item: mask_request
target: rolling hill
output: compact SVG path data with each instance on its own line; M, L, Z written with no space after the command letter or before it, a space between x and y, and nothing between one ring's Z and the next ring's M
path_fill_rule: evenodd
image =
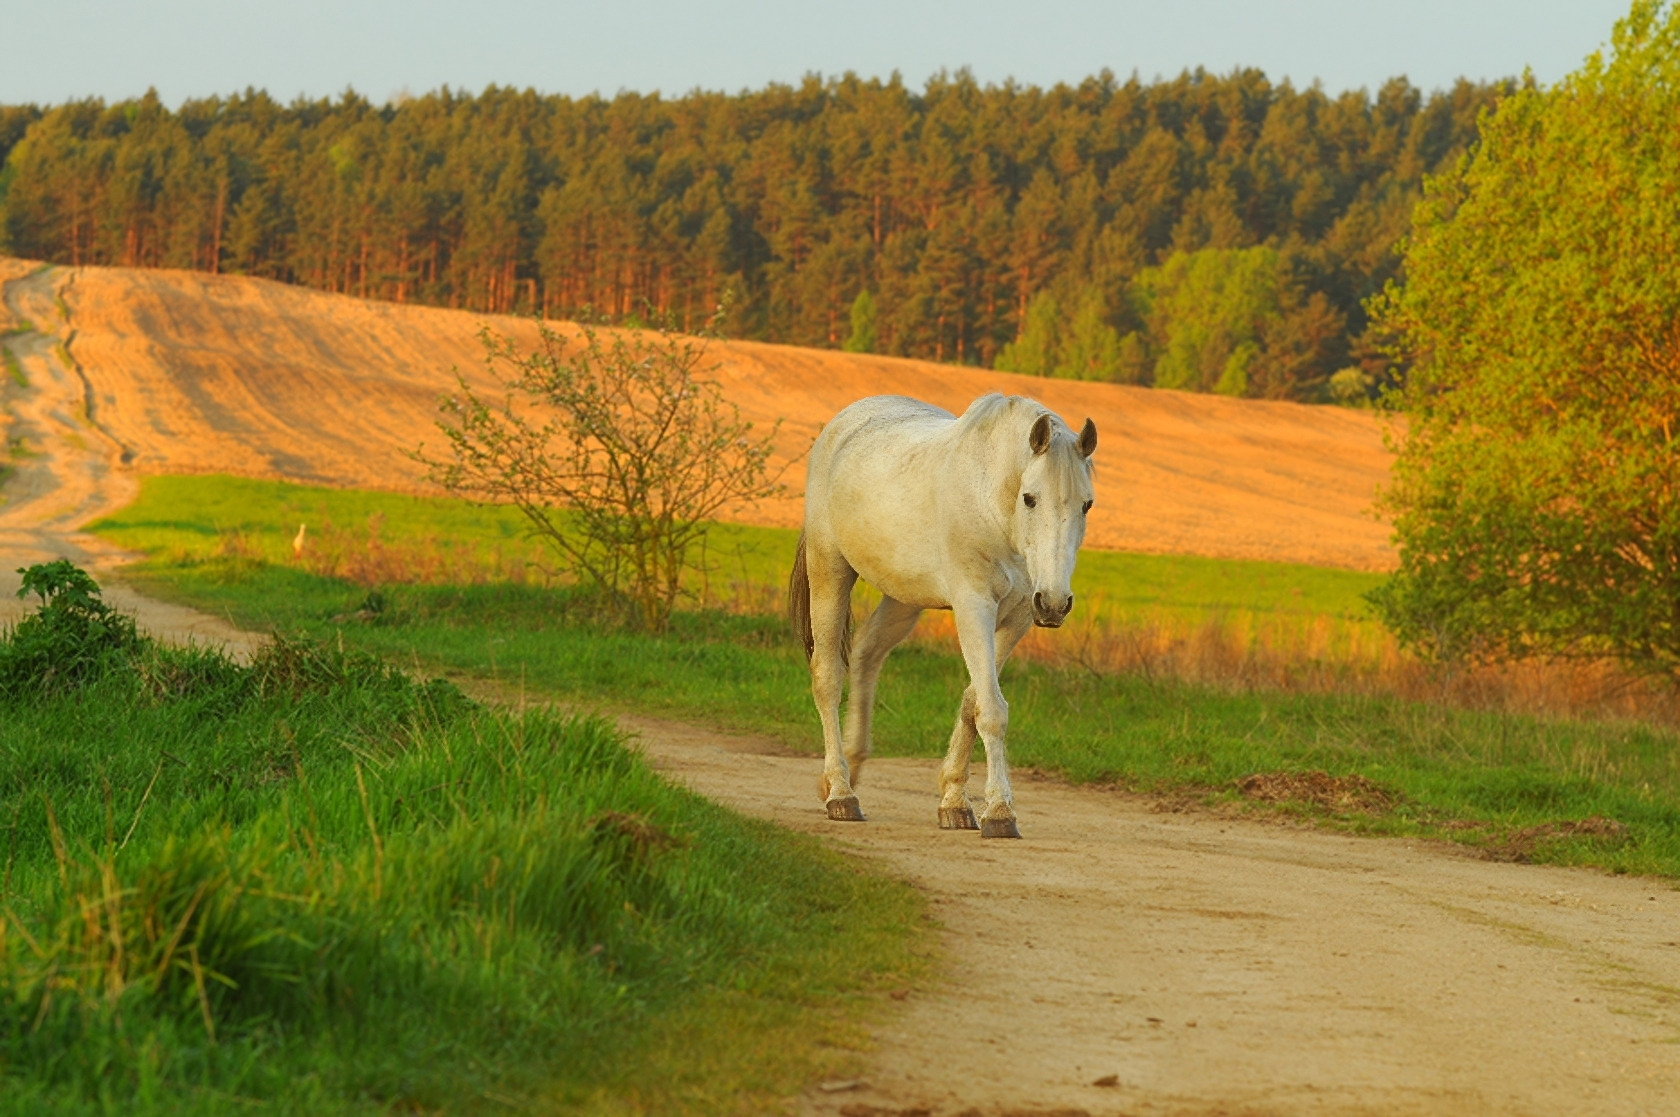
M439 449L436 400L453 387L456 367L476 386L489 387L477 333L485 326L529 343L536 333L530 321L334 296L256 279L177 271L106 268L37 268L16 260L0 260L7 312L16 321L26 298L37 309L27 320L38 332L55 333L85 388L84 415L116 472L179 473L215 472L390 490L428 491L410 452L423 443ZM1359 569L1386 569L1394 563L1387 527L1368 512L1375 489L1387 476L1390 460L1377 417L1359 411L1018 376L944 364L745 342L727 342L711 350L725 394L756 424L782 421L776 449L791 496L737 515L753 522L794 527L799 522L804 453L828 416L859 397L882 393L909 394L958 412L985 391L1031 395L1077 425L1089 415L1099 428L1097 495L1088 544L1099 548L1300 562ZM28 388L8 382L4 402L10 412ZM57 308L49 323L38 308Z

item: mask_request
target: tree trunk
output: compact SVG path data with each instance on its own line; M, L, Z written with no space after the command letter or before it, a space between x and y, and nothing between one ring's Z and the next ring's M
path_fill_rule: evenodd
M228 183L225 175L219 182L213 222L213 229L210 259L210 274L219 274L219 267L228 188Z

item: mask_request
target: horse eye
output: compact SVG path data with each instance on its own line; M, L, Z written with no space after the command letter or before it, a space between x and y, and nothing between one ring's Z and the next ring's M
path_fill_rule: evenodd
M1036 497L1032 494L1023 494L1023 500L1027 508L1031 509L1036 506Z
M1088 513L1093 505L1093 501L1087 500L1083 505L1082 512Z

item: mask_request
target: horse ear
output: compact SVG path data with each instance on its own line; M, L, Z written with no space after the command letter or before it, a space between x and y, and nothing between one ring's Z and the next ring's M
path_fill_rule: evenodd
M1078 438L1077 446L1079 454L1085 458L1091 457L1097 446L1097 432L1093 420L1087 418Z
M1029 436L1029 444L1035 456L1044 453L1050 443L1052 430L1050 414L1041 414L1031 429Z

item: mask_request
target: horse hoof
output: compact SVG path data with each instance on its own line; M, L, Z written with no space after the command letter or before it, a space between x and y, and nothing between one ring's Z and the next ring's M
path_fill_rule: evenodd
M967 806L957 808L939 808L938 813L939 825L941 829L950 830L976 830L980 828L972 809Z
M1016 820L1012 818L988 818L983 821L980 828L982 838L1002 838L1017 839L1021 837Z
M865 817L855 796L827 801L826 807L829 819L837 821L860 822L865 821Z

